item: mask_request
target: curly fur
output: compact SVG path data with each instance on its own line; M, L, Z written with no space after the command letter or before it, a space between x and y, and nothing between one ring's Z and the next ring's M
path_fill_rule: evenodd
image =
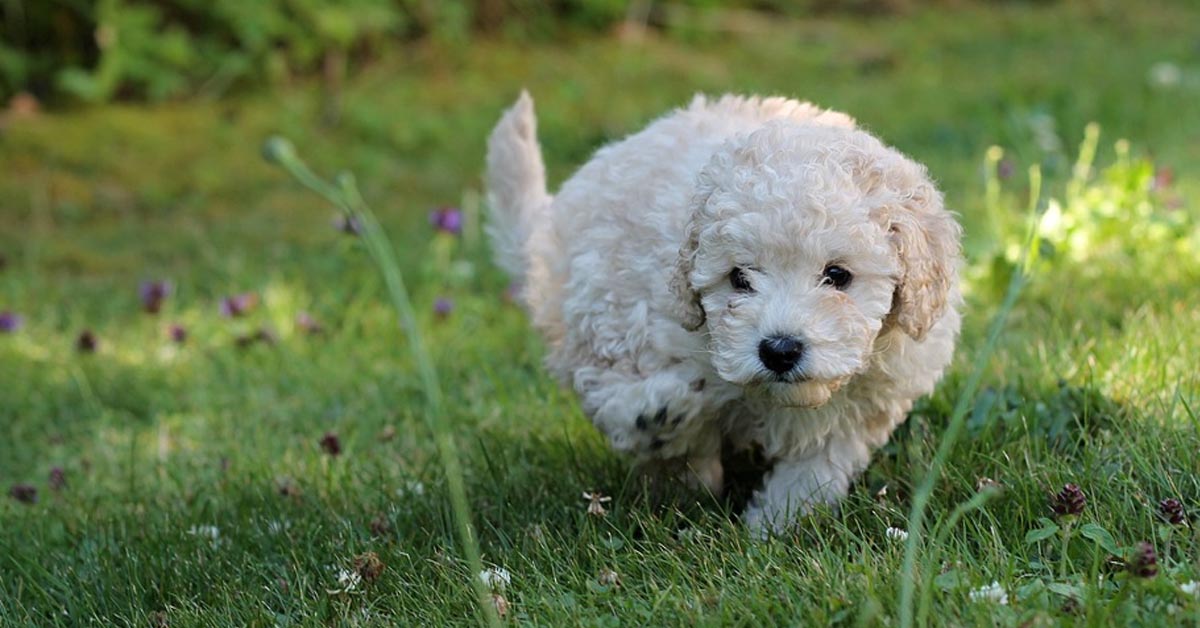
M585 412L616 448L643 461L683 461L710 490L722 490L721 444L761 448L775 464L744 514L747 524L759 531L779 530L817 503L836 503L919 397L930 392L950 361L960 326L958 280L960 230L924 168L857 127L851 117L785 98L699 97L624 140L603 148L551 197L546 190L531 98L525 93L492 132L488 153L491 234L499 263L524 284L523 300L549 345L548 369L578 394ZM794 372L782 378L765 369L757 351L762 338L780 333L802 339L805 351ZM841 291L822 281L822 271L833 262L852 271L853 281ZM753 292L736 291L728 280L733 267L744 268Z

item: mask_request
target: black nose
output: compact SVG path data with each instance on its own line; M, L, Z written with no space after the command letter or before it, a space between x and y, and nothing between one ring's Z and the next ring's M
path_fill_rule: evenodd
M759 357L766 368L778 374L782 374L791 370L801 359L803 352L803 345L798 339L788 336L773 336L761 341L759 347Z

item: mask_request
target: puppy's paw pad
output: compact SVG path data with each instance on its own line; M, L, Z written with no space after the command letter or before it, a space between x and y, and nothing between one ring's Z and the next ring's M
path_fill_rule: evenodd
M661 429L666 423L668 415L668 406L664 405L652 414L648 413L639 414L636 418L634 424L637 429L643 431ZM672 422L672 425L677 425L677 422Z

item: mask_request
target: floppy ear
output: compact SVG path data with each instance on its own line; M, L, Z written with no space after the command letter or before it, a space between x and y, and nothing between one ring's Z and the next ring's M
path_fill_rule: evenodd
M713 186L702 174L697 191L689 202L689 218L684 239L669 284L670 291L674 298L673 312L686 330L697 331L706 321L706 315L701 302L701 295L693 286L690 278L694 267L699 241L703 210L712 192Z
M885 324L897 326L914 339L921 340L945 310L956 271L960 248L961 229L950 213L944 209L941 195L927 178L920 166L904 163L887 174L875 171L896 201L880 208L882 222L887 226L891 240L899 258L901 269L893 299L892 309Z

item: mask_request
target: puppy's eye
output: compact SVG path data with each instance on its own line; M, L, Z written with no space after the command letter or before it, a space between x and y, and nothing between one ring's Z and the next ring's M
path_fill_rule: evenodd
M752 293L754 290L745 271L739 267L735 267L730 273L730 282L732 286L736 291L746 293Z
M831 264L823 270L822 285L829 285L840 290L849 285L853 278L852 273L843 267Z

